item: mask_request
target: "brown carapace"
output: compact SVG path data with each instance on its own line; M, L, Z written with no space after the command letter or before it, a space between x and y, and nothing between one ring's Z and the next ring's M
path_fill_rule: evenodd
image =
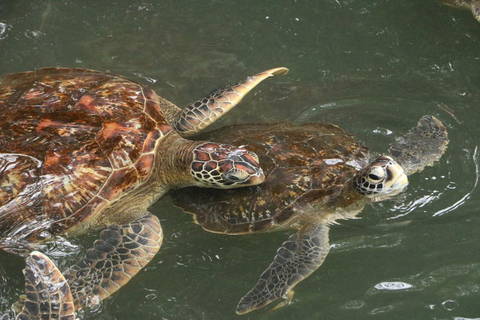
M7 75L0 78L0 207L0 247L7 251L25 255L37 248L36 243L53 239L59 234L74 235L83 233L92 228L107 228L96 243L79 262L64 274L72 292L54 290L55 283L44 283L37 287L72 298L76 308L95 304L107 297L127 282L151 260L160 247L163 236L158 218L148 214L147 208L170 189L193 185L214 188L234 188L259 184L265 179L257 156L245 148L211 142L190 141L183 137L198 133L232 108L253 88L268 77L285 74L288 70L284 68L271 69L248 78L236 84L222 88L182 110L142 85L118 75L85 69L46 68L35 71ZM36 253L30 257L26 273L41 273L33 261L41 261L50 264L46 257ZM19 316L21 319L36 312L36 306L27 299ZM40 293L44 300L37 303L45 305L58 301ZM35 288L27 287L27 294L35 292Z

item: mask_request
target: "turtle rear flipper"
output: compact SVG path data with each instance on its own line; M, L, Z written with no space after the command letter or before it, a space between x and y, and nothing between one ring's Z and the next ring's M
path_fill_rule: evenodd
M315 227L307 230L301 230L297 233L293 235L285 242L282 245L270 266L263 272L254 288L249 291L240 301L236 310L237 314L244 314L260 308L272 302L277 299L282 298L286 300L282 305L290 302L293 296L293 289L295 285L306 278L318 268L324 261L330 249L328 238L329 227L325 225L319 225Z
M25 276L25 285L26 293L24 298L20 302L23 306L22 310L15 319L17 320L55 319L62 320L75 320L75 309L70 288L65 278L51 260L43 254L34 250L26 260L26 266L23 272Z
M160 223L157 217L152 215L146 215L128 224L119 226L113 225L102 231L100 235L100 239L95 241L94 247L88 250L85 256L81 259L65 273L65 277L69 283L75 303L77 309L96 305L122 287L146 265L153 258L160 248L163 239L163 235Z
M183 137L187 137L195 134L214 122L238 104L248 92L249 92L261 82L266 79L273 76L286 74L289 69L282 67L278 68L270 69L250 77L233 85L227 86L219 89L213 92L204 98L197 101L188 106L177 115L174 126Z
M427 115L420 119L416 127L412 128L409 132L398 138L394 144L390 147L389 152L402 167L407 175L422 171L425 167L433 165L434 162L438 161L445 151L449 141L446 129L439 119L433 116Z

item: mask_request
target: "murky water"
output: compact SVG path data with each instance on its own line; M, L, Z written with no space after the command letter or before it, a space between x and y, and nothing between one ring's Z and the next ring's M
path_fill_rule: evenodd
M238 123L284 121L300 122L317 121L332 122L355 134L378 154L385 152L392 141L415 124L422 114L434 114L448 127L451 140L447 153L437 165L411 177L409 189L397 199L368 206L358 220L350 220L332 228L330 235L332 250L321 268L298 286L292 305L270 313L263 310L242 317L251 319L480 319L480 193L477 187L479 173L480 101L480 25L469 12L445 6L433 0L367 0L187 1L183 0L149 1L0 0L0 74L29 70L45 66L75 66L115 72L146 84L171 101L183 106L217 87L271 67L285 66L291 69L287 76L267 80L216 126ZM190 216L173 207L167 195L150 210L160 217L166 234L163 247L152 263L122 290L95 310L86 310L79 315L84 319L235 319L235 304L255 283L289 233L283 232L236 237L210 234L192 223ZM9 307L23 290L23 259L0 252L0 319L12 319ZM62 269L66 268L96 237L92 235L47 249Z

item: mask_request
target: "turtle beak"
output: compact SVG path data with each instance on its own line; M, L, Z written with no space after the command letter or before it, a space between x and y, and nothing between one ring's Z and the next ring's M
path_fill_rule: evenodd
M403 169L399 164L395 163L395 164L390 166L387 168L388 174L392 177L389 188L389 195L395 195L399 193L405 189L409 182L408 181L407 175L405 173Z
M260 168L258 168L258 170L256 174L251 176L251 178L245 182L245 185L258 185L264 182L265 178L265 176L263 170Z

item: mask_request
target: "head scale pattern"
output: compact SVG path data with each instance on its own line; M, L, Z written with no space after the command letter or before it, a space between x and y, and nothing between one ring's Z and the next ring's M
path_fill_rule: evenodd
M191 173L195 181L197 186L224 189L229 189L233 188L259 184L263 182L265 178L263 171L259 165L259 159L256 154L247 150L243 147L234 147L229 145L206 142L196 147L193 152L194 156L191 166Z
M395 195L403 191L408 184L408 179L404 172L403 168L390 157L386 156L381 156L376 159L366 167L357 173L353 180L353 187L360 193L366 195L377 195L381 194L388 195Z

